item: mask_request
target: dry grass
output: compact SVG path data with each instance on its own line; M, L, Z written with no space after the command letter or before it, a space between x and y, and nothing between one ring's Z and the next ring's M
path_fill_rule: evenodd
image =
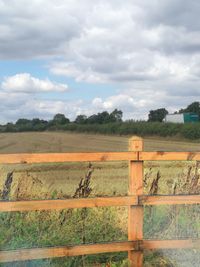
M88 134L83 134L63 132L32 132L28 133L6 133L0 134L0 153L21 153L25 152L29 153L38 152L57 152L100 151L126 151L128 148L128 137L120 136L111 136ZM161 139L156 138L145 138L145 150L150 151L156 150L161 151L161 150L182 151L200 151L200 144L191 142Z

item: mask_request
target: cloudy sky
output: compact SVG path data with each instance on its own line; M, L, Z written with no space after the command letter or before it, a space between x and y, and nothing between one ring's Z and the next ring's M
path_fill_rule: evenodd
M199 101L200 91L200 0L194 0L66 0L0 0L0 123L15 121L18 117L29 118L37 117L49 119L56 113L63 113L72 120L79 114L89 115L104 110L112 111L115 107L124 111L124 118L142 119L147 117L149 110L164 107L171 111L184 107L193 101Z

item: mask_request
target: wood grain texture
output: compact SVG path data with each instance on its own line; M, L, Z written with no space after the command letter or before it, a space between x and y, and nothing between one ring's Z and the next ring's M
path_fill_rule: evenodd
M21 261L38 259L51 258L60 257L85 255L102 253L117 252L127 251L134 250L136 246L135 242L131 242L125 241L127 242L118 242L101 244L81 245L73 246L57 247L41 248L29 249L25 249L10 251L0 251L0 262L8 262Z
M145 240L142 242L141 249L151 250L164 249L199 249L200 247L200 239L183 239L181 240Z
M135 240L135 241L144 239L143 238L143 207L141 206L132 206L129 208L128 225L128 240L131 241ZM143 162L141 161L130 161L129 164L129 195L134 195L138 197L138 196L143 194ZM130 267L142 267L143 265L143 252L141 251L129 251L128 256L130 264ZM129 142L129 151L133 151L138 152L143 150L144 144L143 139L142 139L138 137L132 137Z
M128 196L126 197L110 197L88 198L75 199L57 200L44 200L22 201L0 201L0 212L24 211L31 211L38 210L36 211L47 210L60 210L62 209L81 208L106 207L109 206L125 206L136 205L138 201L136 196Z
M200 159L200 152L140 152L139 155L139 160L144 161L199 161Z
M134 196L114 197L83 198L79 199L53 200L49 200L15 201L0 201L0 212L25 211L32 211L53 210L57 210L77 208L92 208L97 207L120 206L138 206L138 204L141 209L141 205L177 205L186 204L184 205L200 204L200 195L178 195L176 196L172 195L162 196L158 195L154 196L150 196L144 195L140 196L138 201L138 196ZM133 229L130 230L133 232Z
M157 195L155 196L140 196L139 199L139 203L142 205L180 205L182 204L187 205L196 204L200 204L200 195L169 195L165 196Z
M133 152L97 152L93 153L51 153L29 154L0 154L0 162L1 164L12 163L40 163L59 162L77 162L98 161L121 161L136 160L137 158L137 153Z
M80 245L74 246L55 247L43 248L25 249L5 251L0 251L0 262L10 262L32 260L50 258L54 258L71 256L75 256L95 254L103 253L116 252L130 251L138 253L138 247L141 251L144 250L171 249L200 249L200 239L183 239L179 240L154 240L132 241L118 242L99 244ZM135 263L140 263L139 259L136 260Z

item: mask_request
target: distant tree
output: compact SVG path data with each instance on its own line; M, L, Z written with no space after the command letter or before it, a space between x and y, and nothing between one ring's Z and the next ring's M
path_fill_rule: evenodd
M96 119L97 117L97 123L101 124L110 122L110 114L106 111L102 111L104 112L98 113Z
M42 122L43 121L38 118L34 118L34 120L33 118L31 122L33 126L38 125L42 123Z
M89 116L87 121L89 124L93 124L98 123L99 119L98 121L98 115L94 114L90 116Z
M29 131L34 130L32 126L32 124L31 120L22 118L20 119L18 119L14 126L16 130L17 131L21 132L22 131Z
M184 109L180 109L179 112L179 113L190 112L194 113L200 116L200 102L196 102L198 101L194 102L187 106L188 107Z
M115 109L113 112L109 113L106 111L104 111L100 113L91 115L87 120L88 123L91 124L95 124L93 123L100 124L115 122L121 122L122 120L122 115L123 115L122 111Z
M83 124L87 123L87 116L85 115L78 115L75 120L74 122L79 124Z
M122 120L123 112L121 110L115 109L114 111L110 113L110 121L117 122L121 122Z
M37 118L33 118L35 119L32 119L31 123L33 130L38 131L42 131L47 129L48 125L48 121Z
M149 112L148 119L149 122L162 122L165 117L168 113L168 111L164 108L159 108L161 109L152 110Z
M16 128L14 124L12 123L7 123L5 126L5 132L15 132L16 130Z
M22 119L18 119L15 124L15 125L20 126L26 125L30 123L32 121L28 119L20 118Z
M55 115L52 121L52 124L55 125L63 125L68 123L71 121L67 118L66 118L64 114L61 114L59 113Z

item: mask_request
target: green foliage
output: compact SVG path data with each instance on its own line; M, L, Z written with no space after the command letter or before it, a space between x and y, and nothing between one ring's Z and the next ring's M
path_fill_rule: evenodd
M121 110L119 110L115 109L113 112L109 113L106 111L104 111L100 113L91 115L92 116L88 117L84 115L78 115L76 119L75 118L75 123L82 124L105 124L115 122L121 122L123 114Z
M179 113L190 112L194 113L199 115L199 119L200 117L200 102L195 102L191 103L191 104L187 106L187 108L179 110Z
M63 246L73 244L82 244L82 218L80 209L74 209L72 210L64 210L67 218L66 222L62 224L61 212L53 211L22 212L10 213L4 213L0 214L1 231L0 232L0 247L6 249L14 249L38 247L59 246ZM96 209L87 209L86 226L85 231L86 239L86 243L109 242L126 240L127 236L118 225L119 215L123 208L100 208ZM124 266L119 264L121 262L126 258L126 253L110 253L108 254L102 254L87 256L86 259L87 266L92 266L92 263L99 263L104 266L105 262L113 262L113 266ZM55 259L51 259L47 261L32 261L34 265L24 265L27 266L72 266L77 267L82 266L81 257L74 257L70 258L66 257L67 258ZM114 262L118 262L118 265L114 265ZM13 263L9 266L15 266Z
M177 136L186 139L195 140L200 139L200 123L190 124L192 123L183 124L154 122L136 121L127 121L125 122L120 122L101 124L81 124L71 123L60 128L60 130L64 130L71 131L89 133L110 134L110 135L114 134L121 135L139 135L144 137L147 136L171 137Z
M66 118L64 114L57 113L59 114L56 114L51 122L53 125L63 125L68 123L71 121L67 118Z
M16 128L14 124L12 123L7 123L2 129L4 130L2 131L9 132L16 132Z
M177 123L166 123L156 122L136 121L115 122L99 123L89 123L84 122L80 123L74 122L63 124L52 124L51 122L47 123L47 122L41 120L36 124L33 123L34 119L28 123L23 125L15 125L11 123L0 127L0 132L13 132L30 131L59 130L79 132L90 133L126 135L139 135L144 137L147 136L154 136L169 137L178 136L186 139L195 140L200 139L200 123L194 123L196 124L189 123L183 124Z
M75 123L82 124L88 123L87 122L87 116L85 115L78 115L75 120Z
M111 121L114 122L122 122L122 120L123 112L120 110L115 109L110 115L110 123Z
M42 120L38 118L35 118L31 120L25 119L21 119L17 120L17 122L11 126L11 123L9 123L4 127L0 128L3 130L1 131L8 132L12 131L14 132L31 131L42 131L46 130L48 125L48 121Z
M165 117L168 113L168 111L164 108L159 108L161 109L151 110L149 113L148 117L149 117L148 121L151 122L162 122Z
M75 130L77 124L78 125L83 125L85 124L90 125L97 124L101 125L105 124L112 123L122 122L122 115L123 115L122 111L115 109L113 112L109 113L106 111L104 111L100 113L91 115L92 116L88 117L84 115L78 115L74 122L70 126L67 124L70 124L70 119L66 118L64 114L59 113L54 116L53 119L48 121L37 118L35 118L31 120L23 118L18 119L16 123L8 123L5 125L0 125L0 132L18 132L35 131L56 130L64 130L71 127ZM73 124L75 124L74 129Z

